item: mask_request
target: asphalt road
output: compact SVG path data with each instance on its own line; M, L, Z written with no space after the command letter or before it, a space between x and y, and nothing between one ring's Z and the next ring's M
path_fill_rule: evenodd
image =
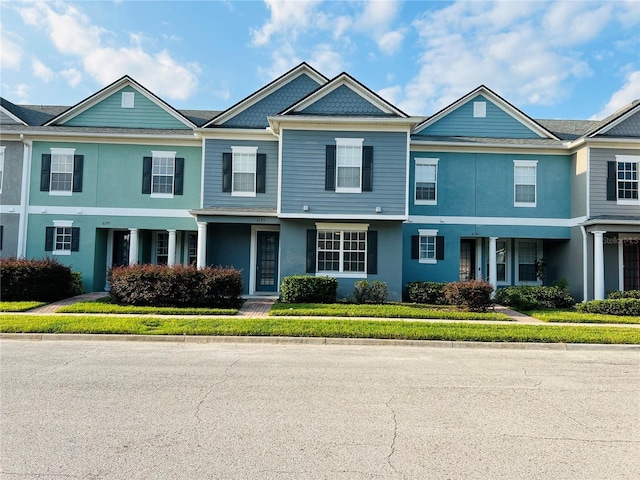
M228 344L191 344L139 342L33 341L6 340L0 343L0 479L466 479L640 479L640 351L577 351L328 345Z

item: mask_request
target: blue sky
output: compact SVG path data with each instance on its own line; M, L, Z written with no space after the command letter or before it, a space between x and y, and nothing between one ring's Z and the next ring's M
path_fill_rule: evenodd
M533 118L600 119L640 96L640 1L469 1L463 2L427 1L246 1L30 1L0 0L1 65L0 82L2 96L16 103L73 105L127 73L176 108L223 110L304 60L328 77L346 71L410 115L430 115L483 83Z

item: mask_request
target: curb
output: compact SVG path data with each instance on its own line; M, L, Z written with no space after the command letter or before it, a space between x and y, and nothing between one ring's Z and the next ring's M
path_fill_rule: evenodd
M587 344L551 343L479 342L424 340L407 340L385 339L313 337L269 337L247 336L215 336L169 335L88 334L51 334L29 333L0 333L0 340L37 341L87 341L108 342L112 341L129 342L151 342L205 344L223 343L289 345L342 345L365 346L394 346L417 347L485 349L548 350L574 351L579 350L604 351L640 351L640 345L630 344Z

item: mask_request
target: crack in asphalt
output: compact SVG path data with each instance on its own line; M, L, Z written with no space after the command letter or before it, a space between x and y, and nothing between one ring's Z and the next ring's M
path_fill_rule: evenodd
M211 385L207 392L204 395L196 407L194 415L198 423L202 422L201 421L200 416L200 410L203 404L211 393L213 392L214 388L226 382L227 378L227 372L241 360L239 358L232 363L226 367L221 380Z
M390 452L386 459L388 464L392 469L395 473L402 476L402 478L406 478L405 475L398 471L392 462L391 457L396 453L397 428L398 426L396 413L394 409L390 405L395 397L392 396L385 404L388 409L392 412L393 426L393 437L390 446Z

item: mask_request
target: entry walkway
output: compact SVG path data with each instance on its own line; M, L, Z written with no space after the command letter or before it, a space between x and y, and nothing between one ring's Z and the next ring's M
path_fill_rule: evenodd
M278 298L277 296L261 296L257 297L247 297L241 308L238 312L237 316L254 317L267 317L272 306Z
M94 292L92 293L88 293L65 299L57 301L29 311L28 314L46 314L55 313L59 308L76 303L85 301L89 301L104 297L109 294L106 292Z

